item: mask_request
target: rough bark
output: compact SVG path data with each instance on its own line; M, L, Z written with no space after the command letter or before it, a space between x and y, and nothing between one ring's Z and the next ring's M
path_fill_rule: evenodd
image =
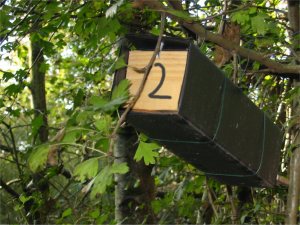
M293 101L293 112L292 114L295 119L296 123L293 128L293 137L294 141L293 145L296 147L293 150L292 156L290 162L289 190L288 194L287 207L287 211L286 224L297 224L297 215L299 211L300 197L300 119L299 121L300 115L300 73L297 81L295 79L293 84L294 88L298 88L298 93ZM292 40L294 51L298 60L294 62L300 64L299 60L300 56L300 42L299 37L300 25L299 27L300 19L299 15L300 11L300 2L296 1L288 0L288 14L290 25L292 31L290 35Z
M115 183L116 181L115 190L115 219L119 225L126 221L127 224L128 220L126 219L129 214L130 209L128 205L124 204L126 197L127 199L126 192L126 185L129 183L130 175L129 173L125 174L116 174L115 177ZM129 154L130 148L132 148L137 140L137 136L133 134L129 128L125 128L117 134L117 136L115 140L114 151L115 163L125 163L129 164Z
M235 52L237 54L241 56L258 62L268 67L273 74L277 74L280 76L295 78L298 78L298 74L300 73L300 66L296 65L282 64L269 59L264 55L256 52L256 51L242 47L237 45L233 42L225 39L220 35L209 31L204 28L199 22L195 22L191 20L183 18L178 17L170 13L166 13L169 17L179 22L183 26L196 34L203 39L214 43L231 52ZM160 1L156 0L149 1L145 0L139 0L139 8L142 5L158 11L168 11L169 8L163 5Z
M38 41L32 39L31 44L31 53L30 57L31 77L31 84L30 88L32 93L32 98L34 114L34 119L41 117L43 122L39 129L37 134L39 138L40 143L44 143L48 141L48 131L47 110L46 101L45 78L45 72L41 70L42 66L44 62L43 49ZM37 211L32 209L35 204L35 200L31 200L25 203L25 210L27 213L27 217L30 223L35 223L42 224L46 223L48 213L53 205L48 204L49 198L49 185L48 180L44 176L43 172L39 172L32 175L33 186L42 194L45 202ZM27 195L31 195L35 190L30 186L25 190ZM38 30L40 27L37 23L32 26L32 30Z
M46 102L45 79L45 72L41 71L41 65L44 63L43 50L39 44L38 42L33 42L32 40L31 45L31 76L32 74L31 88L33 104L33 106L35 113L35 118L41 116L43 120L43 125L39 128L38 132L39 138L42 143L46 142L48 139L48 130L47 111Z
M151 202L154 198L155 194L155 188L154 179L151 175L152 168L141 162L135 162L133 159L137 146L138 141L136 133L132 127L126 127L117 134L116 142L114 146L114 151L115 163L121 163L125 162L129 165L130 171L126 174L116 174L115 179L116 183L115 188L115 219L118 224L137 224L145 222L147 224L151 224L155 223L155 218L151 206ZM139 187L135 188L134 185L137 179L139 180Z

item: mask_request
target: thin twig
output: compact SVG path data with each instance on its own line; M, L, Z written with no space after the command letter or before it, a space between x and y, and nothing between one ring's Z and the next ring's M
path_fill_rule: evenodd
M241 7L231 10L227 10L227 3L223 3L225 4L222 12L218 14L206 17L206 18L198 20L195 20L201 22L211 20L217 17L218 17L230 14L231 13L246 9L247 8L248 8L252 5L248 4L247 4Z
M236 84L237 84L238 78L238 66L237 55L234 51L233 56L233 77L232 75L233 83Z
M2 178L0 178L0 186L8 193L15 198L19 200L19 196L21 196L14 190L9 186L8 187L7 183L2 180Z
M208 199L210 204L217 219L219 218L219 217L218 213L214 204L212 195L211 190L208 184L208 179L206 176L205 182L207 190L208 195Z
M20 164L18 156L18 150L17 150L15 138L10 125L3 121L2 122L6 127L9 131L11 138L13 149L12 147L13 153L12 151L14 159L16 163L16 164L19 174L20 177L23 177L23 172L20 166Z
M164 30L165 23L165 19L166 17L165 12L161 12L161 23L160 32L155 49L151 58L147 66L139 72L144 72L143 78L136 94L130 102L123 114L122 114L115 127L112 133L110 143L108 154L112 156L114 144L116 136L117 133L119 129L124 122L128 113L129 113L136 103L141 95L142 92L146 83L147 79L152 67L157 55L158 55Z
M234 202L233 195L232 187L230 185L226 185L227 192L229 201L230 201L232 212L232 222L233 224L237 224L238 220L238 211Z
M5 36L0 43L0 47L2 44L9 35L20 25L24 22L29 15L38 5L41 1L42 0L38 1L38 3L33 6L26 14L24 18L15 25Z

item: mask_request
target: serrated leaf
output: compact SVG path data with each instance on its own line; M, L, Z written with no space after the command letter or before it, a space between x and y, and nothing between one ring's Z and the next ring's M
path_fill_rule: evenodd
M28 159L29 168L34 172L41 168L43 166L45 166L47 161L49 149L49 145L42 145L33 150Z
M99 109L104 107L108 102L109 101L99 96L92 96L89 100L90 104L91 104L96 108L94 109Z
M8 81L15 76L14 75L14 74L10 72L4 72L2 76L4 76L1 78L5 81Z
M111 168L111 173L115 174L114 173L124 174L128 172L129 170L129 168L126 163L114 163Z
M250 18L247 12L242 11L238 11L238 12L233 13L231 18L233 22L237 22L239 24L243 25L248 22Z
M112 120L111 116L107 115L108 116L105 116L98 120L94 123L96 128L100 131L101 131L106 134L109 134L110 132L110 131Z
M256 16L251 18L251 23L253 31L257 32L258 34L263 35L267 32L268 28L268 24L265 21L266 15L262 14L260 14Z
M88 119L88 118L94 114L94 112L90 111L82 111L81 113L80 111L76 117L76 122L79 123L85 123Z
M129 96L129 88L130 84L129 80L125 79L124 79L115 87L112 93L111 100L109 101L99 96L92 96L89 101L93 106L94 108L94 110L101 110L105 112L113 111L128 100Z
M76 141L82 133L82 130L79 130L75 128L69 128L66 132L64 137L62 141L60 142L65 143L75 143Z
M105 166L101 171L96 177L94 183L94 185L91 192L91 198L93 198L98 194L103 194L108 186L112 184L113 180L113 176L111 172L110 173L110 168L109 166Z
M106 112L114 111L116 109L125 102L128 100L124 97L117 98L109 101L98 96L93 96L90 102L93 106L95 111L96 110L100 110Z
M158 152L153 151L161 147L155 143L148 143L141 141L139 144L138 148L135 154L134 158L136 161L140 161L143 158L146 165L153 164L155 163L155 157L159 156L158 155Z
M3 90L5 90L5 94L13 96L15 96L20 93L21 93L25 86L22 84L12 84L8 86Z
M113 90L112 95L112 99L125 98L123 99L127 100L129 96L129 93L130 81L126 79L122 80Z
M111 166L109 165L104 167L96 177L94 183L94 185L91 192L91 198L93 198L98 194L103 194L106 190L106 188L112 184L113 180L113 174L118 173L123 174L128 172L129 170L128 165L127 167L126 163L115 163Z
M86 179L90 179L96 176L96 175L98 171L98 159L96 158L91 158L79 164L75 167L74 174L75 177L79 177L77 178L82 182L86 180Z

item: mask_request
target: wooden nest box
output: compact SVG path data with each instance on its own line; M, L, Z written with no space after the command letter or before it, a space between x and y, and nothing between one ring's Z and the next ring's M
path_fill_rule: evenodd
M163 48L157 57L149 76L141 97L127 117L127 122L183 159L208 175L224 183L236 185L263 187L271 187L275 185L279 164L282 135L278 127L235 86L199 49L188 41L175 38L163 38ZM117 71L114 80L114 87L123 79L129 79L132 83L130 90L131 94L135 95L144 74L135 72L134 68L142 68L147 65L153 53L158 37L148 36L128 36L126 45L122 47L121 54L125 56L128 67Z

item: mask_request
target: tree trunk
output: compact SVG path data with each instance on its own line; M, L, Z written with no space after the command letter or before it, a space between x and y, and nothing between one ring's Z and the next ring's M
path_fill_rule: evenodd
M294 88L298 88L298 94L295 95L295 99L293 99L293 111L292 115L296 122L293 129L293 138L294 142L293 144L295 147L293 151L292 156L290 162L290 172L289 181L290 179L287 206L287 211L286 224L297 224L297 215L299 211L300 191L300 124L299 120L300 110L300 74L299 79L293 81ZM300 56L300 52L299 27L300 19L299 15L300 9L300 2L298 1L288 0L288 14L290 25L292 29L291 37L293 45L294 52L298 58L295 63L300 64L299 60Z
M155 193L155 188L154 179L151 175L152 167L146 165L142 162L136 162L133 158L137 147L138 141L136 133L134 129L130 127L127 127L119 131L114 149L115 163L119 163L126 162L131 170L126 174L116 174L115 179L116 183L115 188L115 219L118 224L137 224L142 223L151 224L155 223L154 219L154 214L151 207L151 201L153 200ZM135 188L134 186L137 180L139 180L139 187Z
M33 106L35 114L35 118L42 117L43 123L43 125L39 128L38 133L41 144L42 143L46 142L48 139L48 132L47 111L46 102L45 79L45 72L40 69L44 62L43 51L38 42L32 41L31 42L31 68L32 66L31 73L32 77L31 86L32 98L33 102Z
M45 72L41 70L43 63L44 63L43 50L38 41L34 40L35 41L31 40L31 53L30 57L31 77L31 87L33 105L34 113L34 119L42 118L43 123L38 130L37 134L39 138L40 143L44 143L48 141L48 132L47 111L46 102L45 79ZM48 214L52 205L48 204L49 196L49 185L48 181L44 176L44 172L39 172L32 175L33 186L42 194L45 203L38 208L38 209L33 211L33 207L36 203L34 199L25 203L25 209L27 212L29 223L42 224L46 223ZM32 187L28 187L26 191L29 196L36 190L32 190ZM33 25L33 30L37 30L41 27L38 25ZM35 145L35 137L33 142Z
M126 188L130 181L130 176L131 170L128 174L115 174L115 181L116 182L115 189L115 219L118 224L134 222L128 218L127 220L127 216L130 215L130 210L129 206L125 203L127 198ZM137 138L130 128L127 127L119 132L117 136L115 145L114 146L114 151L115 163L122 163L126 162L129 166L129 151L134 150L135 145Z

